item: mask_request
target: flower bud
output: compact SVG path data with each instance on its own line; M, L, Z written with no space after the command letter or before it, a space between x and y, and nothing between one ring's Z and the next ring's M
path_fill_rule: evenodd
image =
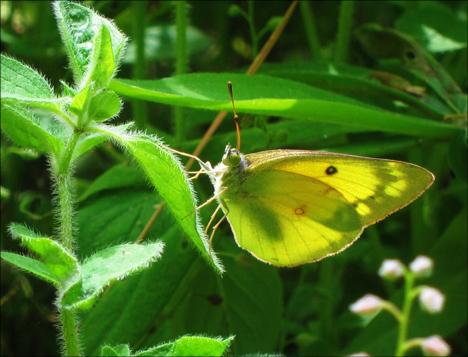
M445 298L443 294L438 290L434 288L430 287L425 287L419 295L419 299L421 308L429 313L434 314L441 312L444 306Z
M350 305L350 310L354 313L359 315L363 318L370 321L373 318L381 311L382 307L382 300L377 296L370 294L368 294L363 297L354 303Z
M357 352L359 353L354 353L350 355L347 355L347 357L370 357L370 355L368 353L364 352Z
M425 356L447 356L451 353L451 348L441 337L437 335L433 335L425 339L421 347Z
M433 260L425 256L418 256L409 266L411 271L415 273L418 277L428 277L432 275L433 267Z
M404 267L403 265L399 260L395 259L387 259L385 260L384 260L379 270L378 274L383 278L391 280L395 280L402 276L404 271Z

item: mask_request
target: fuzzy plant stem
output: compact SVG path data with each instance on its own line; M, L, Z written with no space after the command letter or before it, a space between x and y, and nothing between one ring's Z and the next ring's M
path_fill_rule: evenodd
M81 135L81 131L75 131L69 140L62 156L60 160L56 180L58 188L60 223L61 242L69 252L73 252L73 192L71 172L70 166L72 157L76 147L78 140Z
M65 347L65 356L81 356L80 352L78 340L78 335L77 326L74 314L72 310L60 308L60 314L63 331L63 336Z
M70 253L73 253L73 219L74 215L73 208L73 195L71 161L75 151L78 140L82 134L81 131L75 131L69 140L63 154L59 160L56 180L58 188L60 223L60 231L62 243ZM61 320L61 324L63 331L63 338L65 346L65 355L70 356L80 356L77 329L77 325L73 311L58 306Z

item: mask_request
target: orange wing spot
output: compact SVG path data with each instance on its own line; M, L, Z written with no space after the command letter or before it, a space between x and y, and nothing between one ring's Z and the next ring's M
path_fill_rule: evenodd
M305 214L306 212L306 205L303 205L298 208L294 209L294 211L295 215L300 216Z

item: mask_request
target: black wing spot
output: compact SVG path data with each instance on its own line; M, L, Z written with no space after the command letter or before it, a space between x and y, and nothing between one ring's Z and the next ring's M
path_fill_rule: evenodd
M326 174L328 175L332 175L337 173L338 172L337 168L333 166L329 166L325 171Z

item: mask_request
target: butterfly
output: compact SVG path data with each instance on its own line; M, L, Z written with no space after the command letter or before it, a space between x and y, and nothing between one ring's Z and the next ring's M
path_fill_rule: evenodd
M260 260L281 267L290 267L319 260L343 251L359 238L364 228L377 222L410 203L422 194L434 181L433 173L419 166L404 162L317 151L297 150L273 150L244 155L228 145L221 163L214 167L209 173L217 199L232 229L237 244Z
M418 198L434 182L434 175L428 170L410 163L318 151L280 149L243 155L238 149L240 145L239 127L236 119L238 136L237 149L227 146L221 163L212 168L210 164L199 161L204 171L209 174L219 205L207 227L221 208L225 216L214 228L214 232L224 218L228 220L238 245L260 260L281 267L291 267L319 260L343 251L359 238L365 228L379 221Z

